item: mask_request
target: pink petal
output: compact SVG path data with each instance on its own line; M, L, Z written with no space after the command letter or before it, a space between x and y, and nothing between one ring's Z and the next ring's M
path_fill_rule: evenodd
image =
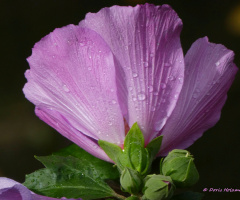
M126 7L114 6L110 8L105 8L94 14L90 13L86 15L86 19L80 22L80 26L89 28L99 33L110 47L113 53L116 58L118 93L122 109L125 117L131 127L137 120L145 136L146 143L148 143L162 128L174 108L180 92L182 85L184 73L184 60L179 36L182 26L182 22L174 11L167 5L157 6L146 4L133 7Z
M4 177L0 177L0 199L3 200L58 200L55 198L47 197L39 195L36 194L32 192L27 188L21 184L15 181ZM67 199L63 197L62 200ZM80 200L82 199L77 199Z
M40 109L36 108L35 111L36 115L42 120L48 124L53 127L60 133L70 140L73 141L79 146L87 151L94 156L106 161L113 162L98 145L97 140L92 139L85 135L75 128L74 127L68 120L65 116L61 115L58 111L41 108L43 109Z
M195 140L202 136L203 132L215 125L220 118L221 110L226 100L228 91L234 79L237 69L237 68L233 62L234 54L233 52L227 49L223 45L210 43L206 37L197 40L192 46L188 52L185 59L186 67L184 83L178 102L171 116L167 122L163 130L162 135L164 135L162 148L160 152L163 156L173 149L183 149L193 144Z
M41 118L74 142L78 144L87 143L85 149L89 151L92 143L90 140L95 140L102 139L119 145L123 144L124 136L124 123L120 107L118 102L114 62L112 54L109 48L99 35L88 29L78 27L70 24L69 26L56 30L44 38L34 46L32 55L28 60L31 68L25 74L28 81L23 90L27 99L36 105L38 113ZM69 131L61 131L57 124L63 123L63 118L68 121L62 126ZM103 154L99 152L99 158ZM43 115L50 115L48 117ZM78 141L80 139L85 141Z

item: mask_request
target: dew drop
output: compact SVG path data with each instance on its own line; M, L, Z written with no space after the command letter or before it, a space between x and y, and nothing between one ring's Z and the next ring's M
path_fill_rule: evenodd
M88 70L91 71L93 69L90 67L88 67Z
M138 74L137 73L133 73L132 75L134 78L138 77Z
M155 111L156 109L155 105L154 107L153 105L151 108L151 111Z
M193 95L194 100L195 99L196 99L198 95L195 93Z
M70 91L68 87L66 87L68 86L64 84L63 86L63 90L66 92L69 92Z
M153 92L153 87L154 86L150 85L148 87L149 92Z
M135 101L138 99L135 97L133 97L132 100Z
M154 130L156 131L160 131L162 127L162 119L161 121L154 124Z
M116 104L116 101L114 100L112 100L112 104Z
M183 78L181 77L178 78L179 83L183 83Z
M165 83L161 83L161 88L164 89L166 88L166 84Z
M84 46L85 45L84 42L80 42L79 44L80 46Z
M174 76L169 76L168 78L170 81L174 80Z
M149 66L148 62L143 62L144 67L148 68L147 67Z
M219 60L218 62L215 63L216 66L219 66L220 64Z
M68 40L67 42L70 46L71 44L72 46L73 42L72 40Z
M146 99L146 95L143 93L139 93L138 96L138 100L142 101Z
M170 67L172 65L169 63L165 63L165 67Z

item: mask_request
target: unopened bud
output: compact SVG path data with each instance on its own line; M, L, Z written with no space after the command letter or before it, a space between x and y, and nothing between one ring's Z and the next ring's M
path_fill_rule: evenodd
M171 198L172 194L173 195L175 188L171 178L166 176L160 175L150 175L145 178L144 183L143 194L144 194L142 199L145 200L165 200Z
M130 193L131 194L138 194L142 187L142 179L140 173L136 171L129 168L125 167L121 174L120 181L121 185L124 190L125 191Z
M175 185L179 187L188 187L193 185L198 181L199 177L198 171L197 170L193 161L194 159L190 153L188 151L175 149L176 150L171 151L168 155L164 160L162 164L162 168L161 170L163 174L163 175L171 177Z

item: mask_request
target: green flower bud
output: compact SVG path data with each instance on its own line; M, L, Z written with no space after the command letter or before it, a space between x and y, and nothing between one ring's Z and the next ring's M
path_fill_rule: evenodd
M121 185L124 190L125 191L130 193L131 194L138 194L142 187L142 179L140 173L136 171L129 168L125 167L121 174L120 181Z
M175 149L176 150L171 151L168 155L164 160L161 167L162 167L161 172L166 176L170 176L177 187L188 187L193 185L198 181L199 177L198 171L197 170L193 161L194 159L190 153L188 151Z
M170 199L174 192L175 188L171 178L166 176L160 175L148 175L144 180L144 187L142 192L144 194L142 199L145 200L161 200Z

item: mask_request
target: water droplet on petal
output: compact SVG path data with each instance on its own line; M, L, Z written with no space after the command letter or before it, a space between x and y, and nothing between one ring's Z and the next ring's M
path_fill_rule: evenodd
M216 66L219 66L220 64L219 60L218 62L215 63Z
M93 69L89 66L88 69L90 71Z
M180 83L183 83L183 79L184 78L180 77L178 79Z
M138 100L142 101L146 99L146 95L143 93L139 93L138 96Z
M161 88L164 89L166 88L166 84L165 83L161 83Z
M154 130L156 131L160 131L162 127L162 122L163 120L160 121L154 124Z
M84 46L85 45L84 42L80 42L79 44L80 46Z
M154 86L150 85L148 87L149 92L153 92L153 87Z
M67 42L70 46L71 44L72 46L73 42L72 40L68 40Z
M165 67L170 67L172 65L169 63L165 63L165 65L164 63Z
M135 97L133 97L132 100L135 101L138 99Z
M63 90L66 92L69 92L70 91L68 87L66 87L68 86L64 84L63 86Z
M154 57L154 53L150 53L150 57Z
M143 64L145 68L146 66L146 69L149 65L148 62L144 62Z
M156 109L155 105L154 107L153 105L151 108L151 111L155 111Z
M116 101L114 100L112 100L112 104L116 104Z
M137 73L133 73L132 75L134 78L138 77L138 74Z
M171 81L175 79L175 77L174 76L170 76L167 78Z
M196 99L198 95L195 93L193 95L194 100L195 99Z

